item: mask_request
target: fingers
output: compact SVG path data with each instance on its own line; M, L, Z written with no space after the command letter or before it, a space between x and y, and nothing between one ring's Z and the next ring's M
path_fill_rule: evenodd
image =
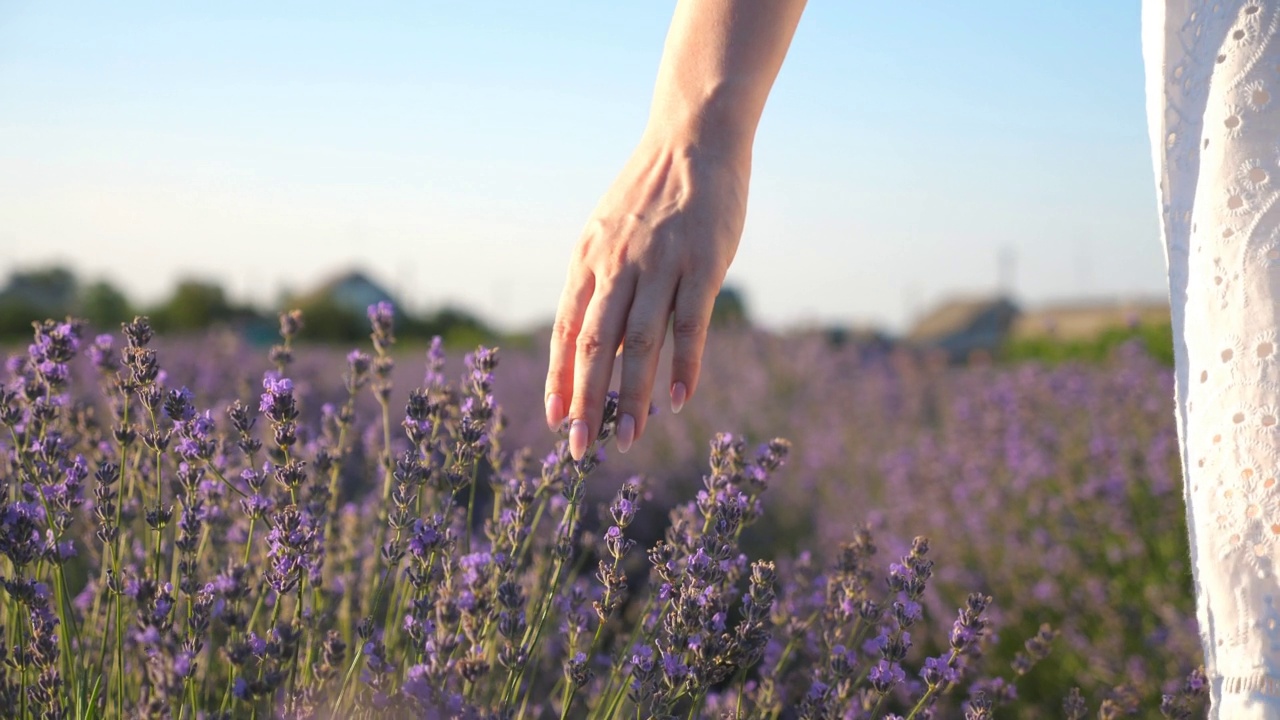
M674 343L671 383L669 391L672 413L678 413L696 390L709 323L718 287L702 277L686 275L682 277L676 293L672 324L672 332Z
M619 410L617 430L617 447L620 452L627 453L633 442L643 435L660 354L673 302L675 279L660 277L654 279L652 284L639 288L630 309L621 351L622 366L619 394Z
M576 346L585 314L594 290L594 278L589 273L576 277L572 272L562 292L552 332L548 372L544 397L548 427L554 431L560 427L568 412L568 398L572 397Z
M597 437L603 417L604 407L616 352L622 336L634 291L633 281L606 286L597 285L586 310L581 328L577 336L573 370L572 401L569 412L571 420L569 440L571 454L575 460L580 460L589 444Z
M599 432L615 358L621 358L622 365L617 432L619 450L625 453L644 432L667 321L671 317L674 348L669 396L673 413L678 413L696 390L717 284L696 275L654 274L650 285L638 291L632 281L603 285L593 275L585 274L565 285L553 329L546 389L546 419L549 427L556 430L567 416L571 420L569 436L570 452L579 461Z

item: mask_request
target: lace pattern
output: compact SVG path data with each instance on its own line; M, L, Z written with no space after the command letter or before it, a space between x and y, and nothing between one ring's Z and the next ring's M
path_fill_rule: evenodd
M1273 96L1280 91L1280 0L1145 0L1143 20L1149 118L1169 276L1176 359L1176 409L1183 456L1185 487L1199 619L1213 698L1212 718L1280 718L1280 564L1280 312L1280 101Z

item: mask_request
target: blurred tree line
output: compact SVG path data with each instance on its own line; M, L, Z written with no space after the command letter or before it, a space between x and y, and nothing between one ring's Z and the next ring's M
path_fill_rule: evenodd
M365 308L385 299L397 308L397 337L410 342L441 336L450 346L465 347L498 341L498 333L476 316L456 308L445 307L428 314L407 314L399 303L363 273L354 271L340 275L308 292L284 297L277 308L262 308L232 301L218 283L189 277L178 281L170 295L160 302L144 306L130 300L122 290L103 278L84 284L67 268L55 266L13 272L0 290L0 344L28 340L35 320L73 316L85 319L95 330L112 331L138 314L149 315L156 330L168 334L194 333L219 326L234 330L252 342L273 343L277 332L277 312L286 309L302 309L305 319L304 339L319 342L353 343L367 339L370 330ZM744 294L728 285L720 292L713 309L712 325L719 327L750 327ZM501 338L506 346L525 344L530 337L505 335Z
M1107 361L1121 346L1135 344L1150 356L1165 366L1172 367L1174 363L1174 350L1171 323L1136 324L1129 327L1117 327L1104 330L1094 337L1083 339L1062 339L1050 337L1023 338L1006 342L999 357L1008 362L1038 361L1052 365L1067 362L1099 363Z
M138 314L149 315L156 330L168 334L194 333L218 326L236 331L250 341L271 343L277 333L277 308L261 308L232 301L218 283L189 277L178 281L169 297L150 305L137 304L111 282L101 279L83 283L68 269L57 266L13 272L0 290L0 343L19 342L30 338L33 320L73 316L85 319L94 330L112 331ZM361 298L343 297L326 291L327 285L314 292L285 298L280 305L303 310L305 319L304 339L319 342L358 342L368 337L369 325L364 306L352 302ZM458 309L446 308L424 315L408 314L397 304L397 336L408 341L427 340L438 334L451 344L464 345L495 341L498 335L477 317ZM375 301L391 298L357 273L352 273L368 283Z
M233 330L252 343L269 344L277 338L279 310L301 308L305 318L305 341L355 344L369 337L369 323L364 309L381 300L390 300L397 309L397 337L408 342L425 341L438 335L454 348L501 341L505 347L526 346L533 341L528 335L502 336L474 315L448 306L423 316L407 313L390 295L362 273L351 272L330 280L309 292L285 297L276 308L261 308L232 301L218 283L190 277L177 282L168 298L145 307L131 301L122 290L102 278L84 284L68 268L53 267L13 272L0 290L0 344L23 342L31 337L33 320L73 316L85 319L94 330L114 331L137 314L148 314L157 330L166 334L196 333L218 326ZM1087 339L1063 339L1047 336L1007 340L994 356L1003 362L1104 362L1120 346L1136 342L1155 358L1170 367L1173 363L1171 328L1167 322L1111 328ZM717 296L711 321L713 327L746 329L752 327L743 291L727 284ZM877 336L872 345L894 344L888 336Z

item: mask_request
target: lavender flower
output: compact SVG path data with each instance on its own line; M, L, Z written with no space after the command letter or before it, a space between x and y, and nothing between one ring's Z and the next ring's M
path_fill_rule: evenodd
M101 334L96 336L93 343L88 346L87 352L93 366L103 373L115 373L119 368L119 362L115 352L114 339L110 334Z
M394 330L395 310L389 302L382 301L370 306L366 312L373 328L372 338L376 349L380 355L386 352L394 342Z
M273 373L268 373L263 380L262 385L265 392L261 395L259 411L265 415L272 424L275 442L281 448L291 447L296 441L296 422L299 413L293 391L293 384L290 379L279 377Z
M882 659L870 669L868 679L873 689L880 694L886 694L891 691L893 687L905 680L905 672L897 662L891 662L886 659Z
M1196 632L1174 542L1148 542L1177 502L1176 435L1157 398L1169 376L1128 355L1115 368L929 368L908 358L856 357L812 340L745 334L708 349L734 359L700 387L704 411L752 428L785 424L804 442L751 445L739 433L715 436L703 472L690 472L709 417L685 414L649 426L655 453L641 481L597 451L574 463L562 441L542 461L505 443L545 441L526 427L521 378L536 379L539 359L518 351L503 356L499 388L496 351L481 347L467 357L465 374L446 382L442 342L428 349L423 387L394 394L394 310L377 305L371 311L374 344L348 353L291 346L302 325L295 314L281 316L282 343L264 360L218 344L167 344L162 369L145 318L125 325L120 357L109 337L82 343L75 322L39 324L31 347L8 362L0 394L0 547L8 569L0 596L20 621L0 641L0 705L32 718L94 705L109 716L423 717L629 717L850 717L985 717L1006 704L1010 713L1087 715L1089 697L1103 718L1157 705L1168 717L1194 717L1204 702L1205 677L1193 672ZM1062 653L1062 667L1090 667L1083 678L1023 677L1042 658ZM609 396L598 446L613 433L617 398ZM257 403L243 403L254 377L264 378ZM933 544L905 532L916 526L935 533ZM1160 576L1143 575L1152 558L1162 558ZM398 434L391 402L405 402ZM892 550L892 562L877 561L878 546ZM1138 616L1141 637L1123 637ZM82 386L96 375L101 394Z
M43 554L43 529L46 517L43 507L31 503L17 502L0 505L0 553L7 557L14 566L20 570L33 562Z

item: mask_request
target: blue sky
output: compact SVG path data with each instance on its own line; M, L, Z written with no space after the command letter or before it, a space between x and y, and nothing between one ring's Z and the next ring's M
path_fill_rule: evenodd
M460 304L510 327L551 318L571 247L592 208L632 149L644 123L672 1L591 2L247 3L39 2L4 0L0 2L0 274L55 262L69 263L85 277L109 277L142 301L160 298L181 275L216 278L238 298L267 303L354 264L397 289L414 309ZM1014 291L1030 304L1088 296L1161 296L1166 291L1145 125L1138 0L924 3L811 0L758 131L747 228L729 280L745 289L753 314L768 323L878 323L896 327L945 296L992 291L1002 248L1016 256Z

